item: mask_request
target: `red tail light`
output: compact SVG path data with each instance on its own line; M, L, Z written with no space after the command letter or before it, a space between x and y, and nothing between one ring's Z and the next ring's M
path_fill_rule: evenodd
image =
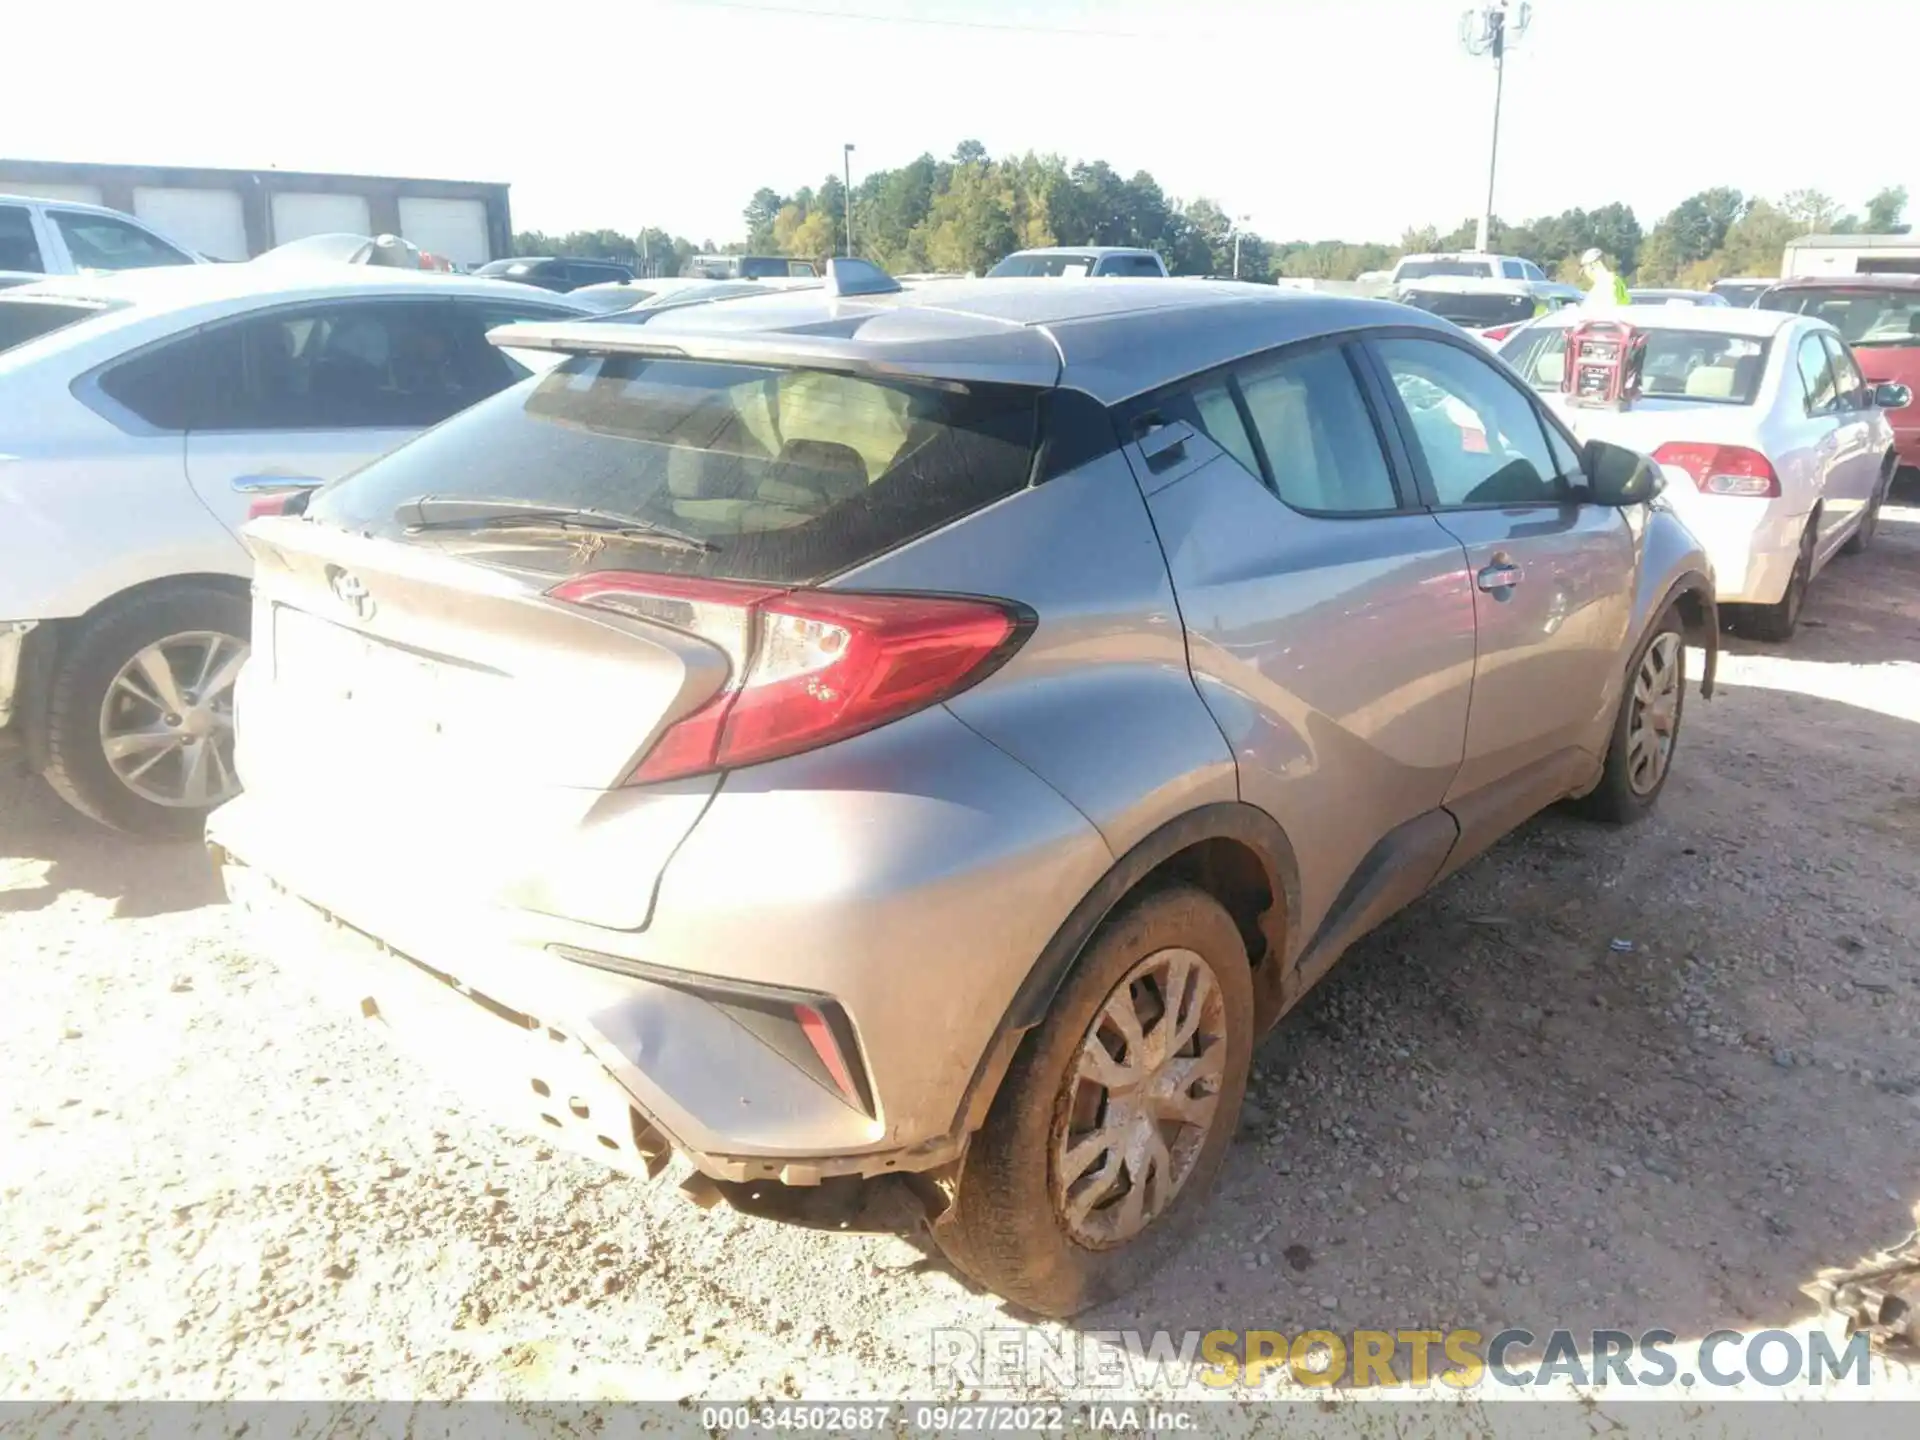
M1669 442L1654 452L1653 458L1658 463L1684 469L1702 494L1763 498L1779 497L1781 490L1777 473L1765 455L1746 447L1692 442Z
M1502 341L1509 337L1518 326L1514 324L1508 324L1491 327L1483 330L1479 333L1483 339L1491 341Z
M570 580L548 592L553 598L647 618L699 635L728 653L733 674L726 688L661 734L628 782L651 783L795 754L864 732L951 697L992 672L1023 640L1028 627L1012 608L994 601L919 595L887 595L782 589L751 583L604 571Z

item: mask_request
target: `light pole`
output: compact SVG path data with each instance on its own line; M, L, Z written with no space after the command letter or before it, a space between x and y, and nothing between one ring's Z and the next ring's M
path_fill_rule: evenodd
M1510 0L1490 0L1483 9L1466 11L1461 17L1460 36L1462 47L1472 56L1491 55L1494 61L1496 82L1486 204L1477 227L1476 250L1483 252L1489 249L1494 200L1505 55L1508 46L1520 42L1530 22L1532 6L1525 0L1512 5Z
M1237 281L1240 277L1242 225L1251 216L1243 215L1234 219L1230 224L1230 235L1233 241L1232 278Z
M844 144L843 153L845 205L846 254L850 259L853 255L852 197L850 171L851 156L856 146L850 142Z

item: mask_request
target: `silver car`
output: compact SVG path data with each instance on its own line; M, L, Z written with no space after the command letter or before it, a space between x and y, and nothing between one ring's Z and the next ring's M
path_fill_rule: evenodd
M914 1174L942 1245L981 1282L1033 1311L1064 1316L1137 1282L1197 1214L1234 1132L1254 1045L1354 941L1542 808L1571 797L1612 822L1646 812L1666 782L1682 717L1686 626L1713 647L1713 580L1694 537L1655 501L1657 470L1633 452L1576 442L1502 363L1446 322L1373 300L1146 281L947 281L920 291L835 275L823 288L663 310L645 324L517 326L498 340L564 352L564 362L313 495L303 514L256 521L255 655L238 685L237 765L247 789L209 824L216 859L284 962L418 1046L471 1093L555 1141L640 1172L676 1161L694 1183Z

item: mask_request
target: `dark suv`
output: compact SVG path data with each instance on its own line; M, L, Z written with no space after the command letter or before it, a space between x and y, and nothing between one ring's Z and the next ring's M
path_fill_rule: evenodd
M572 257L516 257L489 262L475 270L476 275L528 284L552 291L564 293L587 285L632 280L635 274L629 265L607 260Z

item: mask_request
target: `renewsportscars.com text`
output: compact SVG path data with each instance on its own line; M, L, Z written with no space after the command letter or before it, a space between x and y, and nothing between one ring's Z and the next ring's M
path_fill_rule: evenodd
M1308 1331L1086 1331L1050 1335L1028 1329L941 1329L930 1332L930 1377L941 1390L1043 1389L1136 1391L1193 1387L1201 1392L1288 1384L1362 1389L1435 1386L1465 1391L1488 1383L1525 1389L1558 1385L1663 1388L1817 1385L1838 1381L1868 1386L1872 1369L1868 1337L1860 1333L1839 1341L1823 1330L1716 1331L1687 1342L1668 1329L1533 1332L1515 1327L1491 1333L1468 1329Z

